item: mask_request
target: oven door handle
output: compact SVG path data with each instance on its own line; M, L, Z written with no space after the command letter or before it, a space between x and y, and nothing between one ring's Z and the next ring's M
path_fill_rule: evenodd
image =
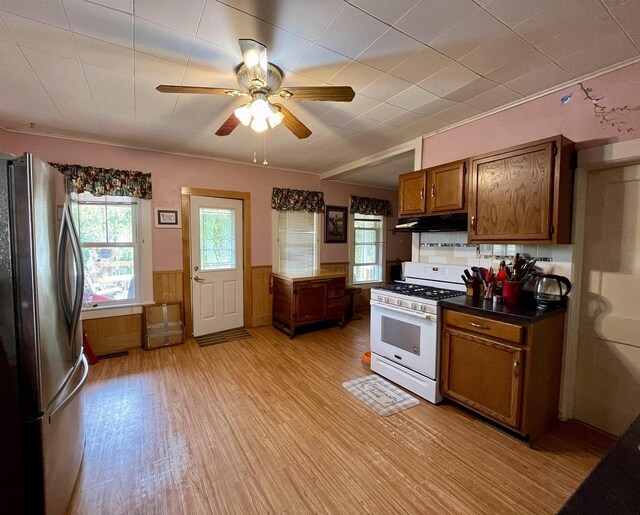
M371 300L370 304L384 309L400 313L417 318L428 320L435 322L436 318L434 315L426 313L422 313L408 310L373 300Z

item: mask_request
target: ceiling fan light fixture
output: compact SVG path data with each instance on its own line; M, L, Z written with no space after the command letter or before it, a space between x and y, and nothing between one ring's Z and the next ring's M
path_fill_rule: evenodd
M268 119L269 125L273 128L274 128L281 123L284 118L284 116L281 111L277 110L272 107L272 111L269 116Z
M272 112L272 108L264 94L256 94L251 104L250 110L253 117L267 121L266 120L271 113Z
M268 129L269 126L266 119L264 118L258 118L254 117L252 122L251 123L251 129L259 133L263 132Z
M240 121L244 126L248 126L251 122L252 117L252 113L250 107L251 104L245 104L234 110L234 114Z

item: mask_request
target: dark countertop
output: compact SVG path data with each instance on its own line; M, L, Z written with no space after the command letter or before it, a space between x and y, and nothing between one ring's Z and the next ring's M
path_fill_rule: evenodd
M443 308L447 308L478 316L487 316L513 322L530 323L545 319L566 311L566 306L552 307L538 307L533 299L531 299L515 306L502 303L495 303L481 299L474 299L467 295L442 300L438 302Z
M619 514L638 513L640 505L640 417L638 417L614 447L596 467L565 504L559 512L561 514L613 513Z

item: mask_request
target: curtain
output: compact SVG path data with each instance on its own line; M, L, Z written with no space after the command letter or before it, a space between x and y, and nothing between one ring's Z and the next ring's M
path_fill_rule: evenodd
M95 196L109 195L134 197L144 199L152 199L152 191L151 174L135 171L102 168L69 164L51 163L49 164L57 169L69 179L77 193L88 192Z
M355 214L369 215L386 216L390 216L392 211L391 203L389 200L365 197L351 196L350 199L350 213Z
M316 213L321 213L325 211L324 192L302 190L283 188L277 188L273 187L272 193L271 208L280 211L304 211Z

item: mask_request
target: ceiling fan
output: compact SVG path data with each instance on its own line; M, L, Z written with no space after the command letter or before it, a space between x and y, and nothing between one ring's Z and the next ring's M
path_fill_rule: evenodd
M159 85L156 89L163 93L185 93L239 96L250 96L252 101L237 108L215 133L219 136L227 136L241 123L257 132L262 132L270 127L274 128L282 122L298 139L308 138L312 132L282 104L270 102L270 97L276 97L280 100L301 100L350 102L356 94L350 86L321 86L280 88L284 76L283 71L273 63L268 62L266 46L252 39L238 39L243 61L234 69L240 89L169 85Z

